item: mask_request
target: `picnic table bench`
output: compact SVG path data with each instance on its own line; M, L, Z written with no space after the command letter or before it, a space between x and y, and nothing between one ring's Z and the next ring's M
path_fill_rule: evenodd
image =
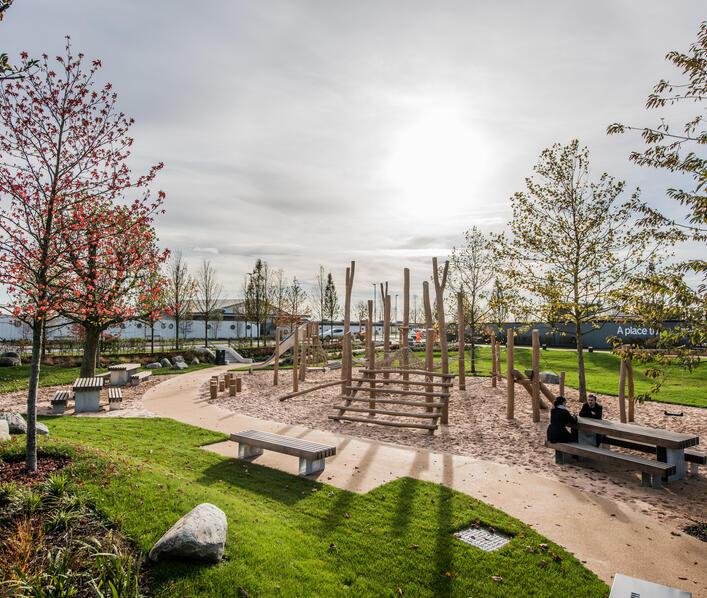
M141 382L151 377L152 373L149 371L144 371L140 372L136 372L130 376L130 382L132 386L136 386Z
M102 377L93 377L91 378L77 378L73 384L72 388L74 393L75 409L75 413L100 410L100 392L104 385L104 381Z
M299 475L309 475L323 471L325 466L325 459L336 454L336 447L312 442L301 439L284 436L271 433L251 430L231 435L231 440L239 443L238 455L239 459L251 459L263 454L263 449L299 457Z
M110 373L110 382L112 386L124 386L128 384L130 377L140 369L141 365L138 363L129 363L127 364L117 364L109 366L108 369Z
M122 390L117 387L110 387L108 390L108 394L109 406L110 410L118 409L122 404L123 397L122 396Z
M54 414L63 414L65 410L69 400L71 399L71 392L68 390L59 390L55 392L55 393L52 399L51 398L52 412Z
M654 447L657 461L670 464L675 466L675 470L667 475L667 481L675 481L683 478L685 471L685 450L699 443L699 436L675 432L667 430L608 420L600 420L589 418L579 417L577 426L579 433L579 443L585 445L596 445L596 434L620 440L636 442Z
M616 446L641 452L657 454L656 446L643 443L604 436L602 439L602 444ZM698 451L693 449L684 449L684 459L686 463L690 463L691 471L696 474L699 465L707 465L707 454Z
M544 446L555 450L556 462L561 465L569 462L568 456L573 455L595 459L601 461L630 465L631 467L640 471L642 475L642 485L657 488L661 487L661 479L665 476L675 473L676 467L670 464L626 454L586 444L576 443L552 443L547 441Z

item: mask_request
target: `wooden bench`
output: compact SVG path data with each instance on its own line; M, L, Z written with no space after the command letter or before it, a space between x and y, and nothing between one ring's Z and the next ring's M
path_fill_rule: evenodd
M68 402L71 398L71 392L68 390L60 390L56 391L52 399L51 398L52 412L54 414L63 414L66 408Z
M117 387L110 387L108 390L108 394L109 406L110 410L118 409L121 407L123 398L121 389Z
M235 434L231 434L231 440L238 443L238 458L243 459L252 459L262 454L264 449L299 457L299 475L309 475L323 471L325 466L325 458L336 455L336 447L312 442L297 438L288 437L261 431L250 430Z
M584 444L574 443L551 443L546 440L545 447L555 450L556 463L561 464L567 463L569 455L591 458L599 461L612 462L628 465L642 473L642 485L657 488L661 488L661 479L675 473L675 465L646 459Z
M131 375L130 378L131 385L134 386L138 385L141 382L151 377L152 373L149 371L143 371Z
M655 446L637 442L614 438L606 436L602 438L602 443L647 453L653 454L657 453ZM707 454L699 452L693 449L685 449L684 454L684 460L690 464L692 473L697 473L698 465L707 465Z

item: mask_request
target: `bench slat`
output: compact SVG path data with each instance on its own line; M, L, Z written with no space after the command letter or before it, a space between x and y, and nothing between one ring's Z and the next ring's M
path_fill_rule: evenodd
M639 457L588 445L576 443L554 443L546 442L545 446L559 452L588 457L601 461L610 462L621 462L629 464L640 471L657 475L671 475L675 473L676 469L675 465L646 459Z
M109 401L122 400L122 392L120 388L116 387L110 387L108 390L108 395Z
M319 460L336 454L336 447L327 445L320 444L305 440L264 432L249 430L241 433L231 434L231 440L237 442L260 448L294 456L297 456L312 460Z
M101 377L94 377L92 378L77 378L74 383L72 387L74 391L86 391L99 390L103 388L104 384L104 379Z
M70 391L66 390L60 390L56 391L51 401L52 402L66 402L71 399Z
M603 437L602 443L638 451L656 455L656 447L652 445L608 437ZM707 454L701 453L693 449L684 449L684 460L688 462L706 465L707 463Z

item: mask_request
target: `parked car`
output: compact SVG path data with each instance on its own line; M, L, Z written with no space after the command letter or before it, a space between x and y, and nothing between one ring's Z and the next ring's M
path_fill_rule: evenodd
M323 326L323 336L324 340L328 341L337 338L342 338L344 333L343 327L339 327L335 326L333 328L329 327Z

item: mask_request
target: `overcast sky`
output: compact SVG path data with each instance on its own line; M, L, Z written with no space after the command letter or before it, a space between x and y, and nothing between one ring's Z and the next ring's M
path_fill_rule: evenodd
M227 296L239 296L243 277L258 257L311 285L321 263L333 273L340 288L348 261L357 260L356 298L371 297L371 282L389 279L394 294L402 287L402 267L413 269L413 293L421 295L421 281L431 273L430 256L444 257L471 225L498 232L510 216L510 195L522 188L542 148L577 137L591 149L594 174L605 171L641 188L645 201L680 216L663 191L676 181L663 173L633 166L627 160L628 151L641 147L638 137L605 135L609 123L655 124L658 116L642 108L656 80L677 74L663 59L669 49L687 50L707 12L703 2L628 1L556 2L289 1L79 0L16 0L0 27L0 49L15 57L20 52L57 54L69 34L76 50L103 60L103 76L115 85L121 109L136 120L133 168L138 173L159 160L166 163L156 185L167 193L167 213L156 222L162 245L183 252L194 269L204 257L215 265Z

